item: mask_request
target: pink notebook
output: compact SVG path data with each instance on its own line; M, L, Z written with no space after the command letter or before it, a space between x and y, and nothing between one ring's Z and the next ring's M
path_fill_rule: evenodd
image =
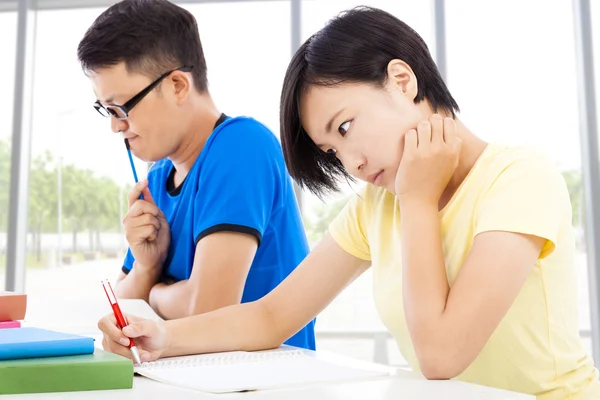
M0 329L14 328L18 328L21 327L21 323L18 321L0 321Z

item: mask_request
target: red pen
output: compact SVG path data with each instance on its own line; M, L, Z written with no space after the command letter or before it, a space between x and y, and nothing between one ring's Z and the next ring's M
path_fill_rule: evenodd
M109 281L106 278L102 283L104 290L111 305L112 309L117 321L117 324L121 330L128 324L123 315L118 304L116 296L115 296ZM129 348L132 354L134 362L141 365L141 362L138 349L133 339L130 338Z

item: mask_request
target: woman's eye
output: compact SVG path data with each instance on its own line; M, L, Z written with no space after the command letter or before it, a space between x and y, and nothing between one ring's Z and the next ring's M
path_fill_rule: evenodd
M330 154L335 155L337 152L338 151L332 148L330 149L329 149L325 152L328 154Z
M348 122L345 122L338 127L338 131L342 136L346 135L346 134L348 131L349 130L351 121L346 121Z

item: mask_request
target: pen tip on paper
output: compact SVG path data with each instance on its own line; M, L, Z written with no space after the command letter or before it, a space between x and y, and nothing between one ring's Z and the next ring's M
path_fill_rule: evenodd
M135 364L141 365L141 361L140 357L139 352L136 346L132 346L131 349L130 348L133 358Z

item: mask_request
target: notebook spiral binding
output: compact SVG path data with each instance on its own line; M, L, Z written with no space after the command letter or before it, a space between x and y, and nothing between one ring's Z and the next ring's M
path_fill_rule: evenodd
M265 361L271 361L291 359L304 356L301 350L281 350L270 352L248 352L231 354L205 355L197 357L185 357L170 359L166 359L149 362L145 362L140 365L142 368L150 370L155 369L206 366L225 365L229 364L250 363Z

